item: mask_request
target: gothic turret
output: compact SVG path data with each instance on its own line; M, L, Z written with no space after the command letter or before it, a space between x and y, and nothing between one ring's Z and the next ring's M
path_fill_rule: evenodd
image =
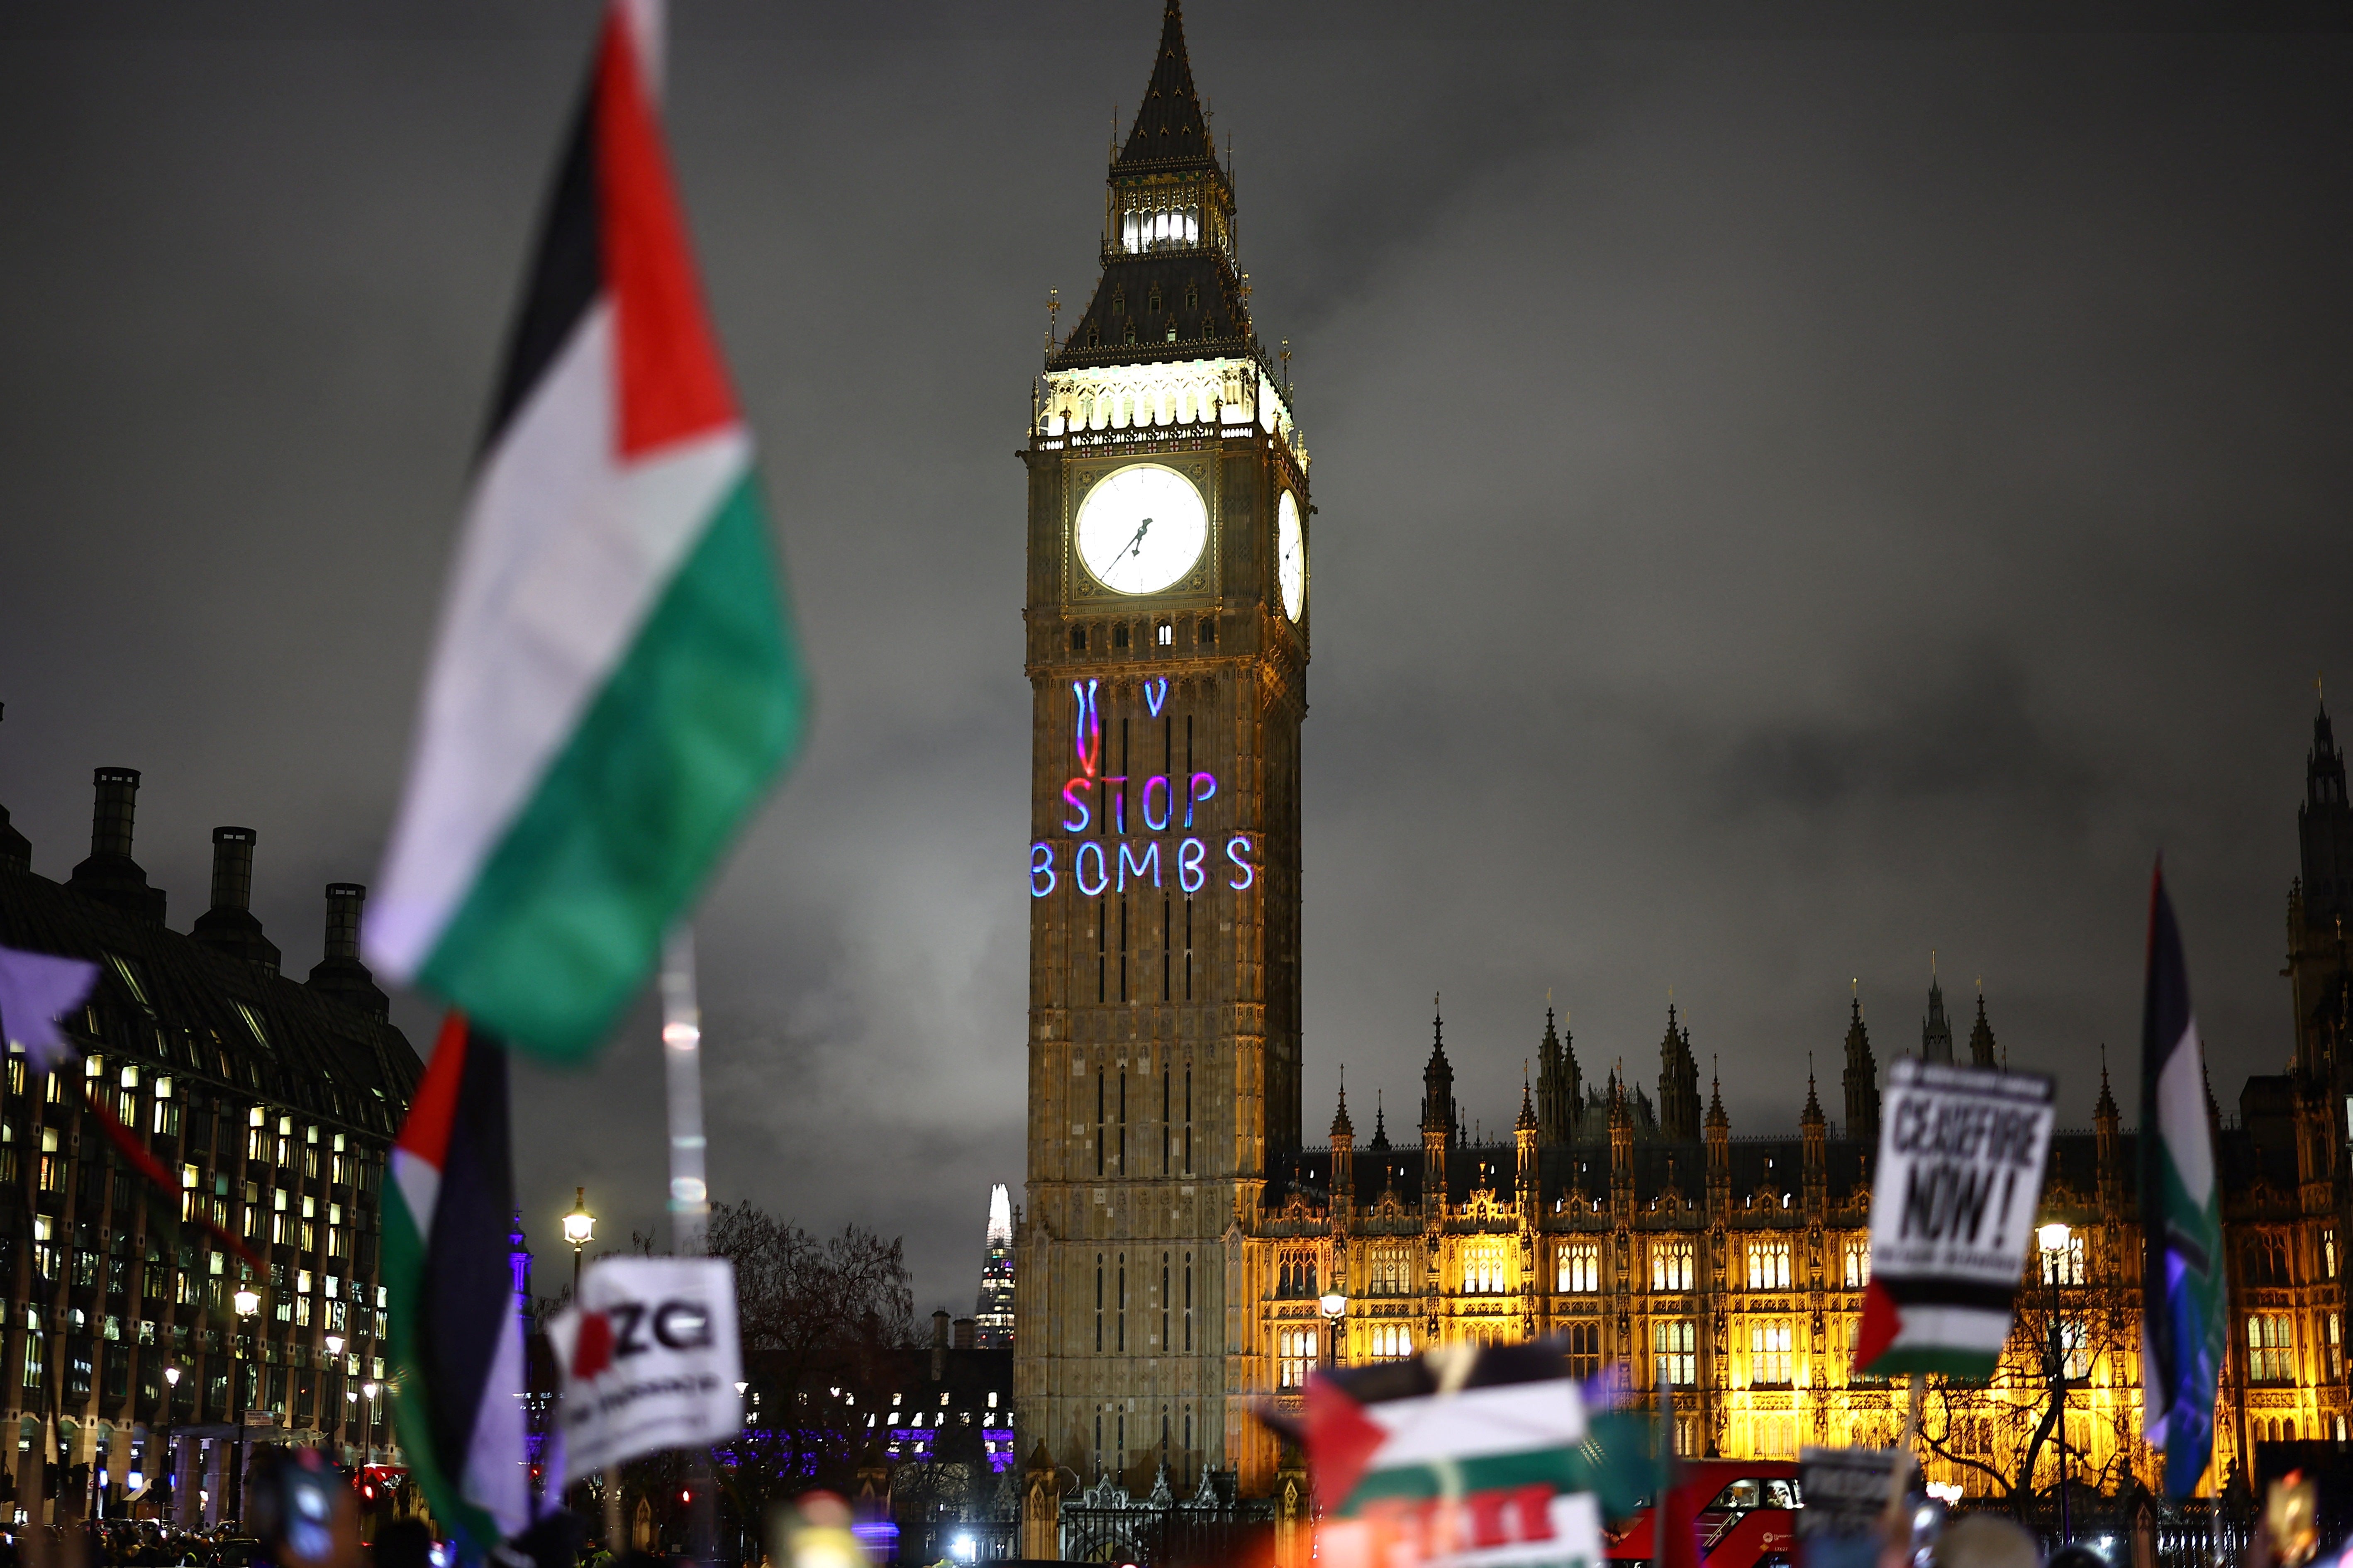
M2101 1087L2094 1115L2098 1184L2104 1213L2120 1217L2126 1190L2132 1174L2126 1171L2121 1149L2120 1111L2110 1088L2105 1044L2101 1048Z
M1425 1091L1420 1126L1425 1136L1433 1133L1451 1136L1455 1125L1452 1069L1444 1049L1441 1016L1433 1018L1433 1047L1424 1071Z
M1354 1129L1346 1109L1344 1072L1339 1089L1337 1108L1330 1130L1332 1155L1331 1180L1331 1203L1334 1215L1340 1215L1352 1203L1356 1190L1353 1170Z
M1690 1043L1688 1027L1678 1027L1675 1006L1671 1003L1667 1030L1661 1046L1662 1066L1658 1117L1661 1137L1670 1141L1696 1141L1700 1133L1700 1111L1695 1059Z
M1385 1115L1380 1092L1377 1088L1377 1109L1376 1130L1368 1147L1370 1151L1388 1151L1392 1146L1385 1127Z
M1922 1060L1951 1064L1954 1058L1952 1032L1939 984L1933 973L1928 999L1928 1011L1923 1021Z
M1430 1213L1443 1214L1446 1198L1446 1157L1455 1126L1451 1068L1445 1054L1442 1037L1442 1016L1433 1017L1433 1047L1425 1069L1425 1092L1421 1125L1424 1159L1423 1204Z
M1800 1115L1804 1194L1809 1215L1820 1215L1827 1199L1826 1117L1818 1097L1812 1058L1809 1052L1808 1097Z
M1878 1141L1881 1102L1876 1079L1875 1061L1869 1041L1866 1025L1860 1015L1859 993L1851 999L1851 1021L1845 1042L1845 1065L1842 1081L1847 1137L1875 1149Z
M1548 1144L1564 1144L1572 1141L1583 1093L1580 1069L1573 1048L1573 1035L1567 1029L1556 1029L1553 1009L1548 1005L1546 1029L1540 1049L1536 1088L1536 1102L1540 1141Z
M1514 1123L1516 1184L1522 1214L1532 1216L1536 1213L1539 1202L1539 1170L1538 1160L1539 1120L1529 1087L1524 1076L1523 1102Z
M1987 1016L1984 995L1980 986L1977 998L1975 1021L1968 1040L1971 1066L1991 1070L1997 1067L1996 1041Z
M1710 1100L1705 1127L1707 1180L1709 1213L1719 1218L1728 1212L1730 1178L1728 1152L1729 1121L1721 1100L1719 1077L1712 1070Z
M2353 805L2348 805L2346 761L2333 736L2333 729L2324 703L2316 713L2312 745L2307 753L2307 794L2298 816L2305 916L2308 924L2327 930L2341 916L2353 917Z
M1610 1183L1613 1212L1620 1216L1620 1224L1632 1211L1635 1184L1632 1166L1633 1119L1625 1084L1614 1068L1609 1079L1609 1134L1611 1163Z

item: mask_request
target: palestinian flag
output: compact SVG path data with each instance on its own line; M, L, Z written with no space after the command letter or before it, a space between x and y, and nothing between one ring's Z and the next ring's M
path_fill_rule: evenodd
M2144 1436L2150 1446L2165 1451L2165 1493L2176 1500L2189 1497L2211 1459L2218 1377L2227 1347L2226 1290L2215 1152L2209 1115L2201 1047L2190 1003L2179 935L2158 862L2152 887L2143 1031L2139 1211L2145 1237Z
M1303 1419L1273 1407L1261 1411L1269 1424L1303 1444L1323 1509L1315 1554L1332 1568L1378 1568L1398 1558L1464 1565L1600 1564L1603 1520L1630 1515L1656 1483L1651 1421L1627 1412L1590 1413L1557 1342L1497 1347L1448 1346L1414 1360L1314 1373L1306 1384Z
M531 1512L525 1438L524 1331L509 1262L511 1217L515 1212L509 1133L508 1062L500 1046L453 1013L447 1019L393 1152L385 1207L384 1277L388 1289L396 1420L407 1461L434 1511L470 1563L528 1525Z
M472 485L401 806L367 931L370 961L399 980L426 986L520 1047L562 1058L588 1054L652 967L660 940L799 741L808 702L743 421L703 306L657 115L646 37L630 18L649 8L616 4L605 17L587 91L557 174Z

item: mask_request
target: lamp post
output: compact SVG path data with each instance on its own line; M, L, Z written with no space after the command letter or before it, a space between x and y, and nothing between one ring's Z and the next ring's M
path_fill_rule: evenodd
M2037 1237L2042 1251L2050 1302L2049 1371L2052 1397L2057 1412L2056 1424L2059 1440L2059 1479L2061 1541L2063 1545L2071 1536L2067 1461L2065 1348L2061 1313L2060 1276L2068 1258L2072 1232L2066 1223L2055 1221L2038 1226Z
M573 1292L575 1301L578 1296L583 1251L588 1241L592 1239L595 1218L585 1206L585 1186L575 1187L575 1204L574 1209L562 1217L562 1230L564 1237L573 1247L575 1261Z
M366 1402L366 1408L362 1416L363 1435L364 1440L362 1445L363 1450L370 1456L369 1462L374 1463L373 1426L376 1416L375 1404L380 1385L372 1379L362 1383L360 1394Z
M344 1373L342 1362L342 1354L345 1342L342 1334L330 1331L322 1336L322 1346L330 1357L337 1385L341 1385ZM326 1390L322 1383L320 1392L320 1420L322 1427L329 1426L327 1418L330 1407L325 1396ZM343 1425L340 1417L332 1424L338 1432Z
M175 1443L170 1431L176 1389L183 1370L175 1364L167 1364L163 1373L167 1388L160 1427L162 1471L174 1517L180 1513L180 1487Z
M231 1415L237 1423L232 1490L235 1518L242 1524L242 1494L246 1453L246 1412L238 1394L246 1391L243 1366L246 1357L246 1340L260 1305L260 1296L248 1285L243 1285L233 1294L232 1304L237 1321L234 1341Z
M1328 1291L1320 1298L1318 1305L1327 1323L1325 1364L1336 1366L1340 1361L1340 1346L1346 1302L1344 1295L1337 1291Z

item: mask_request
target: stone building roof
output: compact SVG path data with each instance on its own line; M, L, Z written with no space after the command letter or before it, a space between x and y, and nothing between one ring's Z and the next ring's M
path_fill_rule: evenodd
M15 866L0 865L0 944L91 960L100 964L100 979L86 1008L63 1023L81 1049L152 1063L157 1071L299 1110L380 1140L393 1136L422 1066L405 1036L378 1012L351 1005L355 986L381 1000L356 958L322 963L309 985L280 974L271 945L267 963L163 925L164 891L151 888L129 857L126 822L102 887L126 895L111 900Z

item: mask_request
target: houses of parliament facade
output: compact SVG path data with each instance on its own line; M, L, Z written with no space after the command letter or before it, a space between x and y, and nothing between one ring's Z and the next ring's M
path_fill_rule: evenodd
M1865 1278L1881 1075L1859 1000L1851 1005L1830 1101L1810 1079L1795 1135L1735 1136L1715 1082L1703 1091L1690 1032L1669 1009L1654 1092L1614 1073L1588 1079L1571 1037L1547 1015L1509 1141L1465 1137L1441 1022L1435 1022L1415 1124L1360 1136L1344 1093L1324 1146L1306 1143L1301 1087L1299 743L1313 628L1311 467L1282 367L1258 336L1239 258L1234 184L1196 94L1176 4L1170 0L1145 100L1109 167L1098 288L1070 330L1050 339L1028 438L1026 668L1033 689L1028 1177L1017 1226L1016 1415L1031 1462L1128 1486L1229 1469L1246 1498L1300 1484L1250 1404L1296 1394L1314 1365L1411 1356L1437 1344L1557 1336L1583 1371L1620 1364L1687 1455L1794 1458L1800 1445L1894 1442L1902 1389L1850 1373ZM2220 1405L2215 1476L2243 1472L2253 1444L2348 1436L2343 1247L2349 1213L2345 1050L2353 1011L2342 925L2353 910L2353 816L2326 710L2316 719L2285 931L2292 1042L2285 1072L2250 1079L2217 1131L2226 1193L2233 1347ZM1989 1385L1931 1393L1925 1424L1929 1477L1982 1495L2016 1477L2048 1395L2042 1347L2056 1316L2068 1364L2063 1436L2041 1445L2032 1484L2068 1475L2108 1491L2157 1472L2139 1437L2140 1237L2135 1210L2137 1141L2104 1077L2092 1126L2055 1138L2042 1205L2071 1240L2030 1262L2010 1349ZM1918 1048L1927 1058L2003 1065L1982 995L1963 1040L1933 982Z

